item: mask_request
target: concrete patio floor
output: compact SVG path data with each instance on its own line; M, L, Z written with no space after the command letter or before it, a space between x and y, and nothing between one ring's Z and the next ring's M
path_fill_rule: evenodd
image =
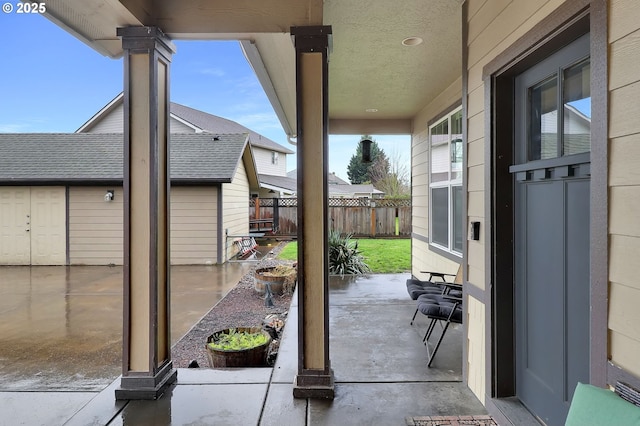
M101 391L122 373L123 285L122 267L96 266L0 266L0 379L0 391L62 390L67 391ZM230 290L251 267L249 263L229 263L224 265L172 266L171 297L172 320L171 325L172 344L176 342Z
M275 368L221 370L201 369L179 369L177 383L157 401L115 401L114 390L119 384L119 378L101 392L0 392L0 424L99 425L405 425L407 417L447 415L479 415L487 413L484 407L461 381L461 360L462 331L460 327L450 328L432 367L426 368L427 354L421 340L427 324L423 317L413 326L408 325L415 306L406 293L404 282L409 274L363 276L351 279L332 278L330 300L330 356L336 379L336 396L334 401L293 399L292 385L297 366L297 305L294 298Z

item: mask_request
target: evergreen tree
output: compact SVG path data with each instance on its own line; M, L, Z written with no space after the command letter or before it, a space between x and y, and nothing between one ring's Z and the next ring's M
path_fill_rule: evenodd
M386 176L389 169L389 162L384 150L380 149L376 141L369 135L363 135L360 140L368 139L372 140L371 153L371 163L364 163L362 160L362 145L360 142L357 146L356 153L351 158L347 168L347 175L351 184L356 184L371 183L375 185L380 176Z

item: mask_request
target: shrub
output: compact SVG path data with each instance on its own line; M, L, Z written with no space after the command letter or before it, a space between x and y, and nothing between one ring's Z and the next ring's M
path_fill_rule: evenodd
M329 246L329 273L341 276L355 274L361 274L371 272L369 266L365 263L364 258L358 248L358 241L351 239L352 235L348 234L343 235L338 231L330 229L328 238Z

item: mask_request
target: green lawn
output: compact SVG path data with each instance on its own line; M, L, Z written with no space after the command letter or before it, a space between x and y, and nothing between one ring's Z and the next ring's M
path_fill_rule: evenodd
M372 271L379 274L390 273L409 272L411 268L411 243L410 239L358 239L358 247ZM287 244L278 257L285 260L297 260L297 242L294 241Z

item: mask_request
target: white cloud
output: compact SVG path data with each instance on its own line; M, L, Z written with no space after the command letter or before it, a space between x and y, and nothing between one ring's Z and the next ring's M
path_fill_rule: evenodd
M27 131L29 127L23 124L4 124L0 123L0 133L22 133Z
M62 128L64 127L63 123L58 123L58 129L54 129L48 122L47 120L35 118L31 118L22 122L8 123L0 123L0 133L27 133L50 132L63 132Z
M197 73L216 77L222 77L226 75L226 74L224 70L219 68L202 68L197 70Z

